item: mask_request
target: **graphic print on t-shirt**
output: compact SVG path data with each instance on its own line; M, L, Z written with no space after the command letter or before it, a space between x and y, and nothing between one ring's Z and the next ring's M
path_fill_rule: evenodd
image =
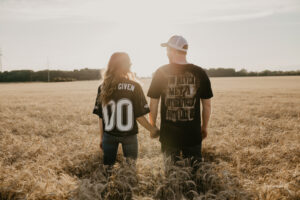
M196 88L196 78L193 74L189 72L185 72L184 74L168 76L168 85L166 93L165 103L166 109L166 119L174 122L181 121L192 121L195 116L195 111L196 93L197 89Z

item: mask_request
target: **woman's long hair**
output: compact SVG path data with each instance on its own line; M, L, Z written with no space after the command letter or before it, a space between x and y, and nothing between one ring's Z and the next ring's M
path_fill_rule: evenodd
M127 53L121 52L117 52L111 55L106 72L105 70L104 79L102 83L100 96L99 97L103 105L106 105L111 99L114 92L117 88L118 83L121 78L134 79L134 77L130 70L131 62L129 57Z

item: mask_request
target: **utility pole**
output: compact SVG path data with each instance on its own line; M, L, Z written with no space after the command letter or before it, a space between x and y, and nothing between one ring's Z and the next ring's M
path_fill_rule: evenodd
M0 47L0 72L2 72L2 52Z

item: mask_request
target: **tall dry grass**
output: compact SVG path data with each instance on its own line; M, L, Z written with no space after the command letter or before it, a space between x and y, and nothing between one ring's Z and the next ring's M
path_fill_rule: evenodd
M135 167L124 162L119 154L118 158L120 162L109 172L102 166L102 155L99 149L97 118L91 114L95 98L98 82L50 83L0 84L0 199L142 199L261 199L265 200L282 199L300 200L300 77L256 77L254 78L213 78L212 82L214 90L213 109L208 138L203 142L203 152L204 160L194 174L187 160L180 161L177 166L166 164L160 152L160 143L156 140L152 140L144 129L140 127L139 142L139 157ZM145 92L148 88L150 80L143 80Z

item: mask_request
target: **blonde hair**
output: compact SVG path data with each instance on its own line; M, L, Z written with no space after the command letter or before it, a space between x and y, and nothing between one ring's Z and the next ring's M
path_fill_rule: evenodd
M104 74L104 78L101 87L101 92L99 97L100 103L101 101L103 105L106 105L111 99L114 92L117 88L118 81L122 78L126 78L131 80L135 80L134 74L130 71L130 68L131 64L130 59L127 53L121 52L117 52L111 55L107 68L107 69Z

